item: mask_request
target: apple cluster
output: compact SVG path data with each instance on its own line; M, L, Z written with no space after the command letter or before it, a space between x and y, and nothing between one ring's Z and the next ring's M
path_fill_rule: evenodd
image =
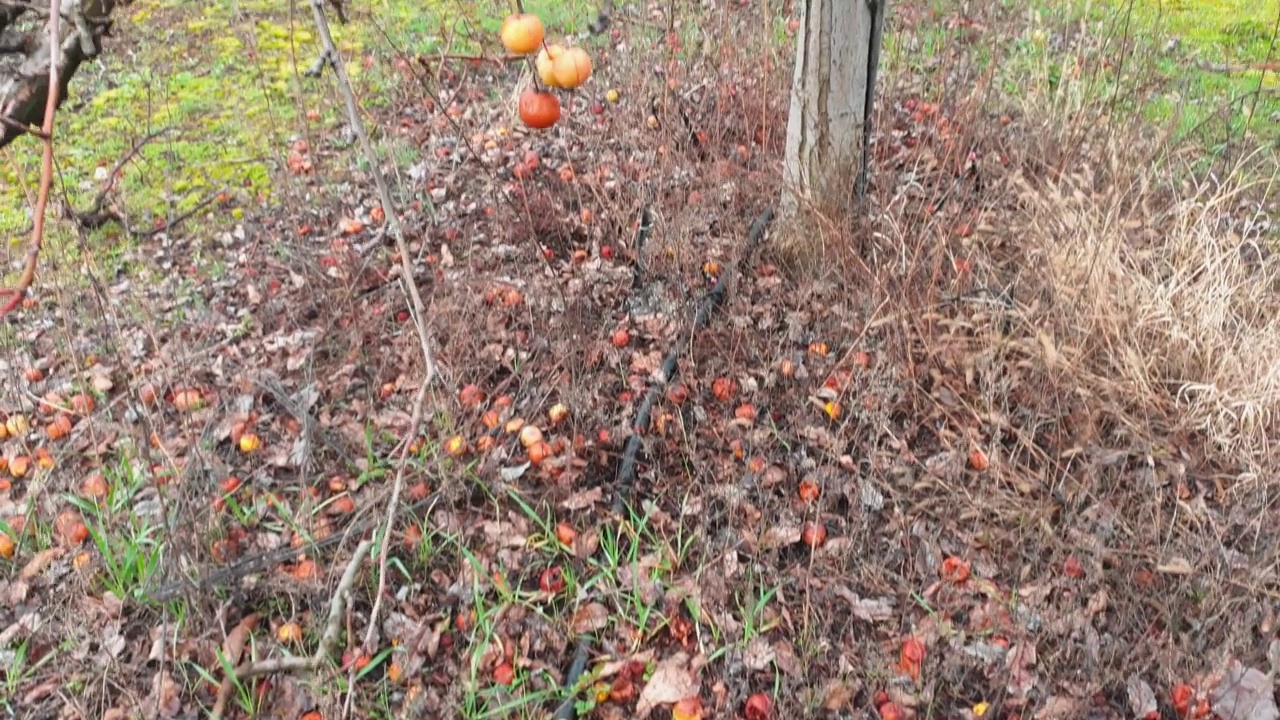
M537 78L532 86L521 93L518 104L519 115L526 125L535 129L551 128L561 117L560 99L549 89L554 88L570 90L580 87L592 75L592 64L589 54L582 48L546 43L543 23L537 15L530 13L515 13L504 19L500 32L502 43L509 52L519 55L537 54L534 61Z

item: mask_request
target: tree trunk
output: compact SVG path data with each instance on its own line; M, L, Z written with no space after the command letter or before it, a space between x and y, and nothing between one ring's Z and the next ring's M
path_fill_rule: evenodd
M55 46L50 41L47 23L49 0L14 3L0 2L0 149L31 129L42 125L48 92L49 66L51 60L58 62L59 90L58 105L65 101L69 81L82 63L97 56L101 50L103 38L110 29L109 16L118 4L125 4L127 0L65 0L61 3L60 40Z
M868 124L885 0L795 0L802 15L798 37L787 136L781 209L784 216L793 215L801 204L811 203L836 212L852 212L859 161Z

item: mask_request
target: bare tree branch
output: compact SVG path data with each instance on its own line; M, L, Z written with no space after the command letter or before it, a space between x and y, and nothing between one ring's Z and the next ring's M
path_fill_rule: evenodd
M4 118L0 132L0 147L4 147L31 128L43 124L51 77L56 77L58 86L56 109L67 96L68 84L81 64L99 55L102 39L109 33L111 13L117 5L126 4L128 0L45 0L26 3L0 3L0 46L6 50L0 57L0 117ZM46 25L46 33L36 31L42 21ZM49 73L50 64L57 66L57 75ZM58 33L47 32L50 25L58 26ZM55 21L50 9L56 10L59 16Z

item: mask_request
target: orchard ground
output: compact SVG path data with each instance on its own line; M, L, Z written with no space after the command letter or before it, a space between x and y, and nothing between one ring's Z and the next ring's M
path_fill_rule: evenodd
M424 367L380 206L330 74L305 76L318 50L306 5L137 1L125 8L108 56L83 70L59 119L57 203L34 297L4 328L7 478L0 483L0 533L13 544L0 566L0 706L12 717L204 717L222 696L224 717L488 717L544 717L567 699L588 717L670 716L675 702L697 697L704 717L1124 717L1214 712L1226 719L1266 716L1272 666L1278 662L1276 448L1280 390L1280 299L1273 224L1277 131L1271 2L1239 13L972 2L968 14L921 2L894 3L876 118L875 170L865 219L808 210L748 244L748 228L778 197L793 47L791 10L776 3L659 4L616 13L611 32L585 37L596 71L549 132L523 132L514 111L529 69L497 59L498 6L359 4L336 33L407 227L441 376L428 391L423 432L404 438ZM333 596L358 544L382 527L402 442L412 444L372 654L359 658L378 584L376 556L357 566L348 606L330 623ZM3 218L17 263L39 156L34 140L7 150ZM645 427L636 485L618 511L619 474L638 407L673 349L681 359ZM328 630L338 633L330 668L229 678L232 668L312 655ZM529 1L554 37L585 32L594 5ZM88 229L60 208L89 209L126 155L104 204L124 219ZM515 420L539 426L555 457L530 467ZM693 326L704 295L720 282L728 290L705 330ZM569 682L580 637L592 638L585 674Z

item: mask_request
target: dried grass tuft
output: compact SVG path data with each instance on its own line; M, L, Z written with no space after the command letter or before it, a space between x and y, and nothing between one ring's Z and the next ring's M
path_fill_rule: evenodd
M1111 146L1108 179L1098 181L1087 166L1036 187L1024 177L1015 180L1021 210L1016 221L1024 272L1017 281L1024 292L1040 299L1034 323L1050 329L1070 367L1065 379L1126 408L1135 424L1158 413L1170 431L1199 434L1219 452L1231 454L1257 471L1270 459L1280 417L1280 265L1259 234L1266 224L1257 197L1269 195L1276 176L1257 178L1240 169L1224 178L1172 181L1172 177L1191 177L1190 169L1141 164L1142 152L1132 147Z

